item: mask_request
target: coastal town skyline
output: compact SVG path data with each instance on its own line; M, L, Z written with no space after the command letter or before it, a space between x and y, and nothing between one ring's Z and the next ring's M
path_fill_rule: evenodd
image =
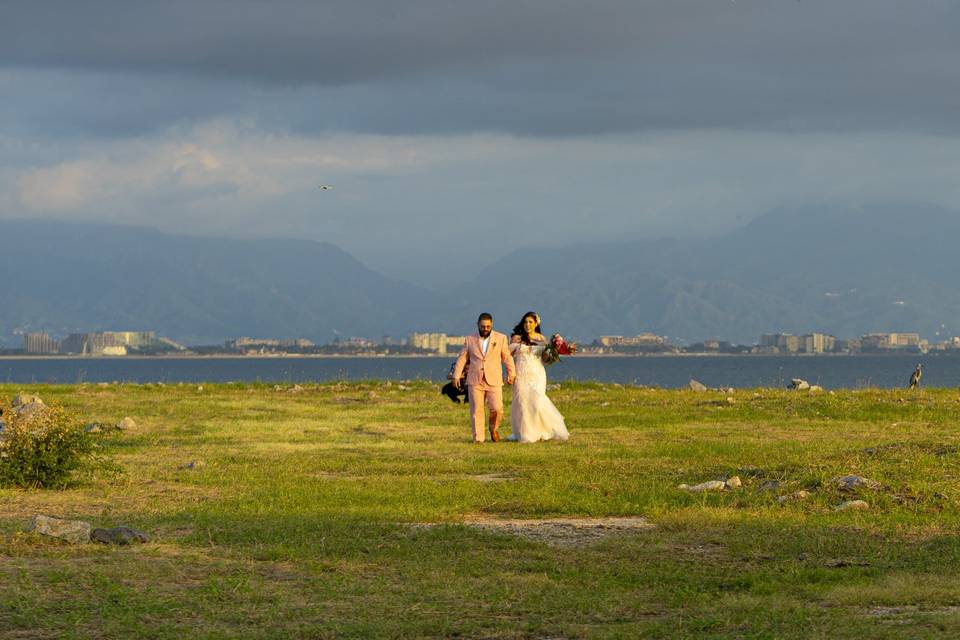
M98 331L69 334L61 340L45 332L23 332L23 349L6 349L0 353L42 356L51 355L119 357L129 355L197 355L235 354L248 355L279 354L298 355L348 354L397 355L430 355L445 356L458 353L465 341L466 335L452 335L442 332L416 332L397 338L385 335L377 339L353 336L322 344L303 338L288 339L243 337L226 339L221 345L183 345L150 331ZM707 339L687 345L674 345L664 336L646 332L633 336L599 336L581 343L581 355L721 354L792 355L883 353L960 353L960 335L932 343L916 332L874 332L851 338L843 338L816 332L806 334L776 333L762 334L755 344L742 345L721 339Z

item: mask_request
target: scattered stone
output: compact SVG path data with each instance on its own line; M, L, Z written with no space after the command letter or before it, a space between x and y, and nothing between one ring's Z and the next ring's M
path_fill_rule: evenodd
M822 386L816 385L811 385L809 389L812 392L822 392L823 390Z
M21 406L33 403L38 403L43 404L42 400L39 396L35 395L19 393L12 400L11 406L15 409Z
M101 425L98 423L89 423L85 425L84 430L88 433L101 433L102 431Z
M691 390L699 392L704 392L708 390L707 386L694 379L690 379L688 384Z
M550 391L556 391L561 389L561 385L558 383L553 383L555 384L551 384L547 385L546 389Z
M781 487L781 481L771 479L765 481L759 486L758 491L763 492L771 492L779 490Z
M123 526L111 528L110 529L100 528L94 529L90 534L89 539L93 542L107 544L126 545L134 543L145 543L150 541L149 535L143 532Z
M206 465L202 460L195 460L187 463L183 464L178 467L179 470L194 470L202 468Z
M202 385L198 385L196 389L198 393L199 392L203 392L203 387Z
M368 392L368 398L370 399L374 399L378 398L378 395L372 390Z
M38 398L36 400L18 405L14 410L18 418L29 418L46 410L47 406Z
M727 489L726 481L720 480L714 480L695 485L681 484L678 487L679 489L691 492L720 491Z
M734 398L732 397L727 397L726 399L726 403L729 405L734 405L736 402Z
M788 385L788 389L799 390L810 390L810 384L805 380L798 378L793 378L790 385Z
M293 393L299 393L304 391L304 387L298 384L296 384L288 390L288 392Z
M737 489L742 487L741 479L737 476L733 476L725 481L725 488L729 490Z
M848 501L842 503L835 508L836 511L857 510L865 510L869 509L869 504L862 500L854 500Z
M130 417L126 417L114 426L118 431L125 431L137 428L136 422Z
M848 475L835 478L830 482L834 482L841 491L854 491L862 489L878 490L881 486L879 482L856 475Z
M28 530L39 534L57 538L76 544L89 543L91 531L91 525L83 521L61 519L37 514Z
M800 490L791 494L777 497L777 501L781 504L784 504L788 502L795 501L803 500L810 497L811 493L805 490Z
M397 387L397 389L402 391L409 390L407 389L410 388L403 384L398 384Z

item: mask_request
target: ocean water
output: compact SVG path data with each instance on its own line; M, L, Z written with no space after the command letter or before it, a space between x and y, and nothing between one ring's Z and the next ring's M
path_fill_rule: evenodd
M924 363L924 387L960 387L960 356L938 355L864 355L803 357L745 356L570 357L548 369L551 381L599 381L673 388L685 387L692 377L711 387L784 387L796 376L827 388L904 387L918 361ZM443 381L453 358L252 358L156 358L0 359L0 382L17 383L146 382L249 382L294 383L376 379Z

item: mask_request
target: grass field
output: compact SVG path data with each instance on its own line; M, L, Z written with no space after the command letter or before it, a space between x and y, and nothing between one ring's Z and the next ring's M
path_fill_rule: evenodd
M960 398L956 390L892 391L866 390L813 394L758 389L701 393L586 384L566 385L550 394L567 418L572 436L568 443L471 445L466 408L450 404L433 385L372 383L309 385L298 391L266 385L158 386L154 385L0 386L0 394L28 391L65 406L86 421L114 422L131 415L139 425L134 431L102 436L103 451L123 467L122 475L90 478L65 491L0 489L0 638L305 638L367 637L552 638L960 638ZM151 533L153 542L131 547L71 546L23 532L35 513L89 520L94 526L129 525ZM499 519L645 517L654 527L586 535L561 527L557 536L538 536L536 527L500 531L487 525ZM745 483L740 490L705 494L684 493L676 485L736 475ZM884 488L847 496L829 481L851 472L879 481ZM836 505L856 496L870 503L866 511L835 511ZM781 505L775 498L802 489L813 490L810 498ZM196 470L177 469L193 459L206 463ZM782 483L776 491L759 490L770 479Z

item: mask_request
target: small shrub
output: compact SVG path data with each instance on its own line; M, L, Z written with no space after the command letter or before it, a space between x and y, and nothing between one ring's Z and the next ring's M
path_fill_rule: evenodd
M28 416L18 416L5 400L0 400L0 407L5 427L0 437L0 485L34 488L61 488L67 485L73 473L91 464L95 459L95 443L92 435L86 432L82 423L57 406L48 406Z

